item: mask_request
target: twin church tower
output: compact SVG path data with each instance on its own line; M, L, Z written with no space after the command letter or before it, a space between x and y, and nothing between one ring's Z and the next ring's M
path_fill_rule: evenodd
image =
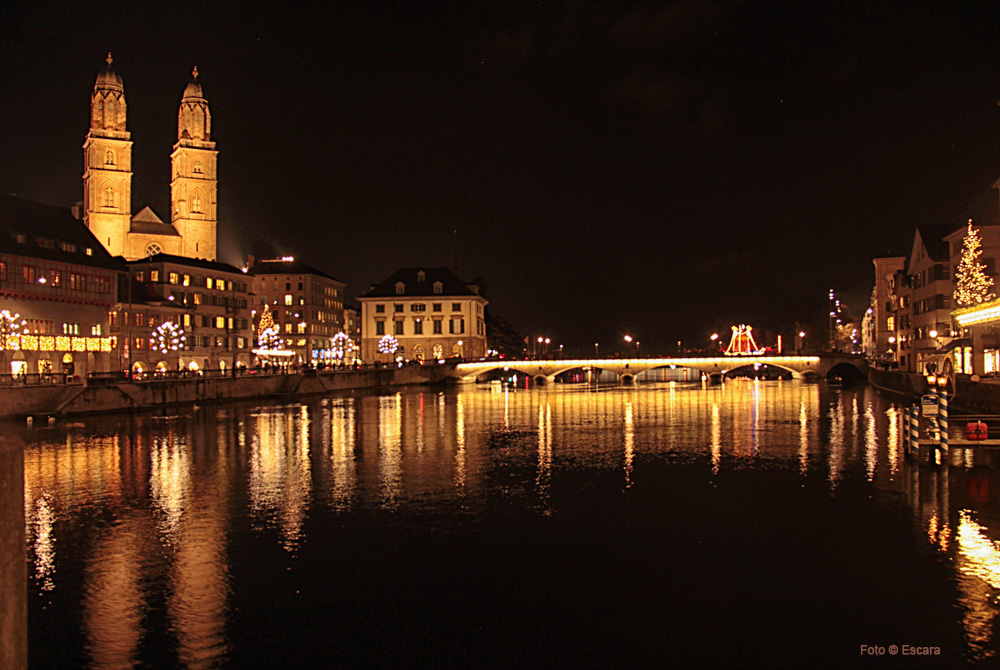
M171 155L171 202L170 223L165 223L147 206L133 216L131 212L132 144L126 125L126 104L122 79L113 71L110 53L106 67L97 77L92 95L90 128L83 146L85 163L83 212L85 224L111 254L123 256L127 260L137 260L161 253L215 261L217 252L217 152L211 138L211 115L195 67L192 79L183 92L178 115L178 136Z

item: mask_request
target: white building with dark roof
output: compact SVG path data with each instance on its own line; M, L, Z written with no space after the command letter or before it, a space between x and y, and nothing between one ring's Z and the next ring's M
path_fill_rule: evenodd
M451 269L438 267L400 269L380 283L372 286L357 299L361 305L361 357L365 362L401 357L407 360L438 359L452 357L478 358L486 355L487 348L485 310L488 303L480 284L462 281ZM379 343L386 335L394 338L398 347L393 355L379 353Z

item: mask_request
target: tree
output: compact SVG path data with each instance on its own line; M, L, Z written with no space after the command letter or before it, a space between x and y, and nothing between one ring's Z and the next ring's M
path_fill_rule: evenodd
M5 309L0 312L0 352L3 356L2 369L0 369L0 374L9 374L10 370L7 367L7 351L16 349L20 347L20 337L23 332L26 321L20 317L19 313L12 313Z
M960 262L955 275L956 285L954 296L956 304L960 307L967 307L987 302L994 299L995 295L990 289L994 284L994 280L985 274L986 266L978 261L982 251L982 244L978 229L973 229L971 218L968 223L968 228L965 238Z
M258 349L263 353L270 351L278 351L284 349L284 342L278 335L279 331L274 322L273 316L267 304L261 314L258 326Z
M171 322L165 321L156 328L152 333L150 339L150 348L163 354L166 354L171 351L176 351L183 348L185 343L185 337L183 329Z

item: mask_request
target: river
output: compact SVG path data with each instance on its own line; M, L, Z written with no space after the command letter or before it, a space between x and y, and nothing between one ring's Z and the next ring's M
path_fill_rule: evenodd
M1000 628L1000 452L952 450L950 468L921 467L905 459L899 442L901 404L865 386L839 388L822 383L732 380L723 385L641 384L637 387L558 385L518 390L476 385L323 398L288 404L249 403L80 419L45 426L5 428L6 441L23 441L28 659L34 668L208 667L835 667L896 664L941 667L995 664Z

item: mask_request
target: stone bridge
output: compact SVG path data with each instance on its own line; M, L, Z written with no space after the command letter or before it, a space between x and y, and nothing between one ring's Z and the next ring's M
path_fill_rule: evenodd
M867 378L867 364L863 356L846 354L823 354L819 355L763 355L618 359L495 360L459 363L449 376L469 383L481 375L496 370L507 370L532 377L538 383L554 382L556 375L573 370L594 369L614 372L622 383L633 383L637 375L646 371L666 367L694 369L712 379L720 379L735 369L758 365L766 365L789 371L794 378L815 376L820 378L858 376Z

